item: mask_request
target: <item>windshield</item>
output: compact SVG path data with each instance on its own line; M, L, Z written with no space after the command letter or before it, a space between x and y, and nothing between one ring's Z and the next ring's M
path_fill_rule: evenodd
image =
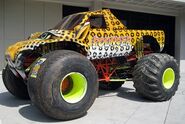
M56 25L53 29L57 29L62 30L60 29L67 30L73 30L75 26L76 26L81 22L82 22L83 17L84 19L84 14L75 14L71 15L64 17L60 23Z

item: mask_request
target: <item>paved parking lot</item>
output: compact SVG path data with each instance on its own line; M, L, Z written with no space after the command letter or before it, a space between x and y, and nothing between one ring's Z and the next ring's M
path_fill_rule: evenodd
M25 101L17 99L10 94L5 88L2 81L0 76L0 124L28 124L43 123L47 123L52 124L50 123L75 124L184 124L185 122L185 108L184 110L185 104L185 74L182 74L179 88L176 94L170 101L164 102L152 102L144 99L140 97L136 94L131 82L127 82L118 90L114 92L110 92L100 91L99 96L91 108L85 116L81 118L75 120L62 122L49 118L44 115L32 105L30 101Z

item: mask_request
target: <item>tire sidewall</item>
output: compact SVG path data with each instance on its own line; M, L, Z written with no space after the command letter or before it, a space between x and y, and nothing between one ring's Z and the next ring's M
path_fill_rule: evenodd
M178 85L179 80L178 82L179 72L178 74L179 70L178 72L178 67L174 61L169 61L171 62L166 62L165 64L161 69L159 76L160 82L159 80L161 87L160 86L161 90L161 92L162 90L164 94L167 94L167 96L172 94L172 93L176 91L175 89L177 89ZM165 88L162 81L163 76L164 72L167 68L172 68L175 74L175 80L173 86L169 89Z
M179 67L177 61L171 56L167 54L154 53L152 54L147 55L140 59L135 67L133 74L134 87L136 88L136 92L148 99L155 101L166 101L168 100L174 95L178 88L180 75L179 72ZM175 74L175 79L174 83L172 87L168 89L163 85L163 77L164 71L168 68L172 68Z
M11 70L9 66L10 65L6 65L5 69L3 69L2 74L2 76L3 82L8 91L13 95L21 99L27 99L25 100L29 99L28 91L27 90L27 86L22 78L20 77L15 76L13 72Z
M42 101L41 101L48 110L49 113L54 113L63 111L68 113L71 114L76 114L77 117L78 115L79 114L84 114L90 107L94 101L95 98L97 94L98 84L96 78L97 80L97 75L95 70L91 64L89 60L85 60L85 62L83 57L75 56L74 57L70 57L70 59L60 59L54 64L46 70L43 81L44 82L41 87ZM72 72L78 72L85 76L85 77L87 81L87 90L85 95L79 102L75 103L72 104L65 101L62 97L60 93L60 86L61 80L68 74ZM53 70L49 72L48 70ZM52 107L52 109L48 108ZM55 75L53 76L50 75ZM46 95L43 94L48 94Z

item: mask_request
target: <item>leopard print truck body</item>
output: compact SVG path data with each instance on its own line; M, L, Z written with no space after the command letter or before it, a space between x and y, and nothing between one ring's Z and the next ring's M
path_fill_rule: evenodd
M84 16L82 20L74 29L75 30L51 30L44 33L49 33L54 35L54 37L50 38L49 37L44 39L38 37L45 32L39 32L32 35L31 35L29 39L25 41L21 41L9 47L6 52L6 56L10 57L12 61L15 61L16 57L21 53L25 51L29 50L33 51L37 49L41 46L47 44L51 44L64 41L67 42L74 42L79 45L83 47L87 54L87 58L92 60L95 59L100 59L114 57L123 56L127 56L132 51L136 44L136 43L142 39L142 37L147 35L155 38L159 45L161 50L163 49L165 40L165 36L164 31L160 30L130 30L125 27L111 12L110 10L107 9L103 10L95 11L91 12L87 12L79 13L80 14L84 14ZM103 15L105 20L106 26L106 28L103 28L91 29L89 19L89 17L93 16L97 16L95 15Z

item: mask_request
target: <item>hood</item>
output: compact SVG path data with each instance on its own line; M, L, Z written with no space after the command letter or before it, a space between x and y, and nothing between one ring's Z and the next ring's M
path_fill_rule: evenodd
M6 51L5 55L10 57L12 61L14 61L17 55L21 52L27 50L33 50L40 46L41 45L43 45L47 43L50 43L62 41L70 41L74 39L74 33L73 31L65 30L49 30L51 31L47 31L43 33L40 32L39 36L38 33L38 32L31 35L29 39L24 41L20 41L8 47L8 49Z

